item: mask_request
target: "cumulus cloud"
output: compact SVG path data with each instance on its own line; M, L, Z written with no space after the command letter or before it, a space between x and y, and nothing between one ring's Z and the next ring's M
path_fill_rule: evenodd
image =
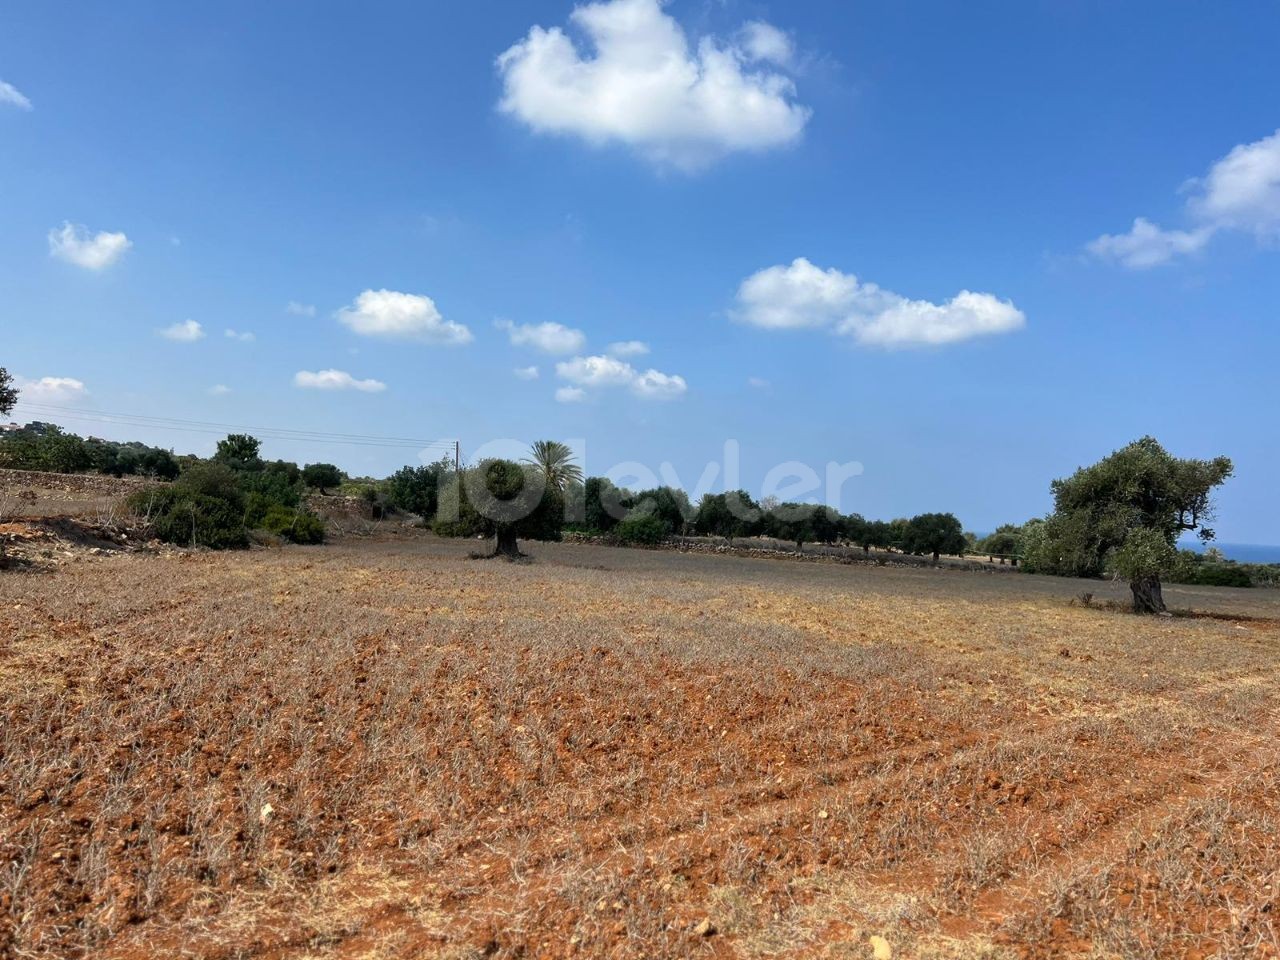
M209 388L208 393L213 396L222 396L231 393L231 388L223 384L217 384Z
M51 230L48 235L50 255L89 270L101 270L117 262L132 245L123 232L100 232L92 236L85 226L64 222L62 227Z
M1086 245L1086 250L1096 257L1113 261L1134 269L1150 268L1201 250L1217 232L1228 230L1249 232L1262 242L1280 241L1280 129L1273 134L1253 143L1238 145L1213 165L1205 176L1189 181L1183 186L1188 195L1186 212L1194 227L1187 230L1166 230L1142 217L1137 218L1128 234L1104 235Z
M518 379L529 381L538 379L539 375L539 370L537 366L526 366L528 367L516 368L513 372Z
M611 356L597 356L576 357L556 364L557 376L579 388L628 388L639 397L650 399L676 399L687 391L687 382L679 375L669 375L653 369L640 372L624 361Z
M609 345L606 350L607 354L613 357L623 358L647 355L650 351L648 344L637 340L615 342Z
M586 391L580 388L566 386L558 388L555 392L555 398L558 402L565 403L583 402L586 398Z
M195 320L188 319L157 331L158 335L166 339L177 342L194 342L204 338L206 334L201 324Z
M13 106L25 111L29 111L33 109L31 101L11 84L0 80L0 104Z
M1273 134L1250 144L1236 146L1224 157L1215 163L1206 176L1193 184L1194 190L1188 206L1194 216L1218 228L1228 228L1248 231L1265 240L1280 240L1280 129Z
M802 257L787 265L778 265L758 271L740 284L734 316L742 322L768 329L818 328L849 336L861 344L894 347L949 344L979 336L1009 332L1023 327L1026 316L1011 303L989 294L965 290L943 303L910 299L834 269L821 269Z
M305 304L295 301L290 301L285 308L285 312L291 315L306 317L315 317L317 313L315 305Z
M386 389L386 384L375 379L356 379L349 372L332 369L313 372L309 371L299 371L294 378L294 384L297 388L327 390L354 390L364 392L380 392Z
M339 321L353 331L362 335L413 340L432 344L459 345L468 343L474 338L466 326L444 319L431 297L384 290L366 290L359 295L352 305L339 311L336 315Z
M224 333L226 338L242 342L253 342L256 338L254 333L250 332L239 332L233 329L227 328Z
M566 354L578 352L585 346L587 336L580 330L570 328L555 322L546 322L539 324L518 324L505 320L498 320L495 325L499 328L506 331L512 346L531 347L550 354Z
M44 377L37 379L30 379L18 376L13 380L20 393L20 401L43 403L65 403L74 402L83 398L89 393L83 381L68 377Z
M792 143L801 137L811 111L796 102L792 79L762 64L780 65L789 54L790 40L776 28L758 21L745 26L736 42L708 36L694 43L676 20L663 11L660 0L606 0L576 7L569 20L584 35L588 49L583 51L561 28L537 26L496 60L505 88L498 108L540 133L576 136L594 145L620 142L660 164L695 170L733 151L769 149Z

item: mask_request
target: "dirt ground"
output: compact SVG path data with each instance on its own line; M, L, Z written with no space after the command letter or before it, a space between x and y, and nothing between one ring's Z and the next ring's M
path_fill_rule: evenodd
M1211 615L1140 619L1099 605L1124 596L1123 587L1010 574L798 563L579 545L531 545L531 564L468 560L474 544L419 536L226 554L123 554L0 575L0 956L141 958L516 957L1280 957L1280 595L1274 591L1168 588L1169 605Z

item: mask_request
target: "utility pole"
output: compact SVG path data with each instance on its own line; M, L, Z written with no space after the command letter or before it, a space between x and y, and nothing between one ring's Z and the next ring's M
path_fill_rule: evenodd
M460 441L455 439L455 473L460 474Z

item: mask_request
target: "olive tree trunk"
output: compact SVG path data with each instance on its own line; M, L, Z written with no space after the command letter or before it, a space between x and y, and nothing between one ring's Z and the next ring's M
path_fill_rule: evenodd
M510 559L516 559L523 556L519 550L516 532L513 526L501 526L497 528L494 552L491 556L498 557L504 557Z
M1133 611L1138 614L1157 614L1166 612L1166 607L1162 597L1162 590L1160 580L1153 576L1148 576L1129 581L1133 598Z

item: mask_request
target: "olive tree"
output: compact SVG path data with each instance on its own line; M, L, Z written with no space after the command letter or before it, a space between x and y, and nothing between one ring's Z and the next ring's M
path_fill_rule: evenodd
M1211 492L1234 474L1231 459L1222 456L1211 460L1174 458L1152 437L1145 437L1064 479L1055 480L1051 486L1056 508L1028 545L1028 557L1034 557L1034 567L1044 572L1078 576L1100 576L1109 568L1130 583L1135 613L1159 613L1165 611L1160 582L1177 560L1175 545L1181 533L1194 530L1205 543L1214 538L1214 531L1204 525L1213 518Z
M916 554L931 554L934 564L938 563L941 554L962 555L968 546L960 521L951 513L929 513L915 516L907 522L900 543L905 552Z
M564 523L564 505L560 491L550 484L542 470L536 465L523 465L509 460L488 459L463 472L441 490L438 518L447 521L446 529L457 534L491 536L495 539L492 556L513 559L522 557L517 539L559 540Z
M327 463L315 463L306 465L302 470L302 481L308 487L317 489L323 497L328 489L337 487L342 483L343 475L341 470L335 465Z

